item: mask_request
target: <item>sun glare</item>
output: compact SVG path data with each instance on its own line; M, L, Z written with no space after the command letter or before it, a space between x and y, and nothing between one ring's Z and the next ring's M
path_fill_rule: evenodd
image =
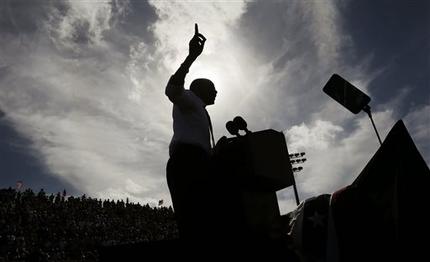
M212 81L214 84L218 92L220 92L220 88L222 88L221 78L219 74L215 71L210 69L210 67L197 66L191 70L190 71L189 76L187 76L187 81L186 85L189 86L189 85L194 79L199 78L206 78Z

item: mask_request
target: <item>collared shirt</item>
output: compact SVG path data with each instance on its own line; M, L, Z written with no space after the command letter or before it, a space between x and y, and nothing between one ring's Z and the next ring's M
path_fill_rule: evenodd
M180 143L195 145L201 148L210 154L211 150L209 126L209 121L205 107L205 103L196 95L192 91L184 89L183 85L173 84L170 80L166 88L166 94L173 103L173 109L172 113L173 119L173 129L174 133L169 148L169 154L171 157L175 150L175 146Z

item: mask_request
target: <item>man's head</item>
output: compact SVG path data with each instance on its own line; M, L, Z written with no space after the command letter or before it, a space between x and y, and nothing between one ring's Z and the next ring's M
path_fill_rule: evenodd
M190 90L194 93L207 105L211 105L215 103L215 99L217 92L213 83L213 82L208 79L202 78L198 78L200 79L196 79L191 83L190 88Z

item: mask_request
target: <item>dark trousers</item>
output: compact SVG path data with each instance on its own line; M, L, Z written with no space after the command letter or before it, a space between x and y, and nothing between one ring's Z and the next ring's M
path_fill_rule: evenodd
M186 144L179 144L170 158L167 165L167 180L178 225L179 233L182 240L198 241L210 238L211 222L211 205L207 200L212 197L213 192L211 189L211 179L212 175L211 158L207 152L197 146Z

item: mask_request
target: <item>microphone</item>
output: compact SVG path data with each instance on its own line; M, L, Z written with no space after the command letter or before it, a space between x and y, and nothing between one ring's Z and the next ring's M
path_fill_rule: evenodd
M231 135L240 136L239 132L239 128L238 128L237 124L236 124L232 121L228 121L226 124L226 128Z
M238 116L236 116L233 120L233 122L237 127L239 130L243 130L247 134L251 133L247 128L247 123L242 117Z

